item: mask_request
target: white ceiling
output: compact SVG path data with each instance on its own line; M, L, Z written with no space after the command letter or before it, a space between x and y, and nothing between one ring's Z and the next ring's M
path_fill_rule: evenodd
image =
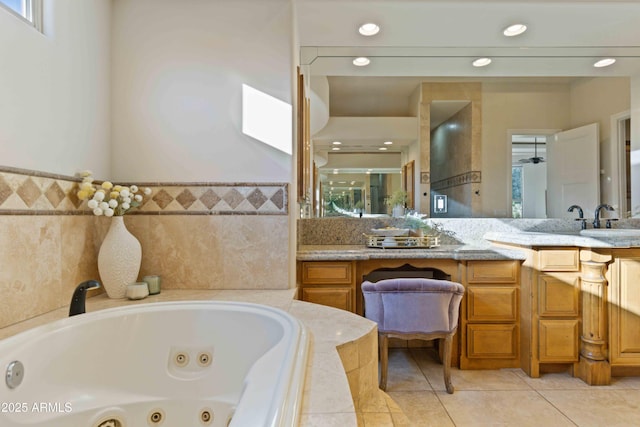
M442 1L420 0L297 0L296 11L302 64L311 64L312 73L330 75L479 76L562 76L611 75L626 76L640 74L640 1L488 1L454 0ZM363 37L356 31L360 24L371 21L378 23L382 32L372 37ZM502 30L512 23L525 23L529 28L523 35L508 38L502 35ZM592 65L596 58L614 56L618 62L611 67L596 70ZM470 60L480 56L490 56L495 61L486 68L473 68ZM355 67L350 63L354 56L368 55L373 61L368 67Z
M296 10L302 68L306 75L329 75L331 115L348 116L404 116L409 114L409 98L420 81L505 79L521 81L530 79L565 84L575 78L599 76L640 76L640 1L608 1L500 0L496 1L462 0L296 0ZM381 33L372 37L363 37L356 31L360 24L373 21L381 26ZM508 38L502 35L502 29L513 23L525 23L529 30L520 36ZM612 67L595 68L592 63L604 57L613 57L618 60ZM477 68L470 65L474 58L489 56L494 60L488 67ZM351 61L355 56L369 56L372 63L366 67L355 67ZM343 150L348 150L349 141L344 141Z

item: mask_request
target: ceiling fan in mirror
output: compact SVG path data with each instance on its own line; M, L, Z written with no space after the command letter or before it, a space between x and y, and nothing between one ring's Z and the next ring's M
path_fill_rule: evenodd
M521 159L518 161L521 163L528 163L537 164L545 162L545 161L544 157L538 156L537 150L538 144L538 138L534 138L534 156L529 158Z

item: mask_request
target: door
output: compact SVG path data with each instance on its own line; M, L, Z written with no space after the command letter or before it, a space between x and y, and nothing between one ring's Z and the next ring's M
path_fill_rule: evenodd
M557 133L547 141L547 152L548 156L547 171L547 218L568 218L575 217L575 213L568 212L568 208L575 203L585 210L585 217L589 218L588 212L593 212L599 203L600 198L599 187L599 127L598 122L585 126Z

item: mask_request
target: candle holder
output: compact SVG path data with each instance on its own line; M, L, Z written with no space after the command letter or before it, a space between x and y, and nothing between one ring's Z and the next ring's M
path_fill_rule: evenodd
M149 295L155 295L160 293L161 289L161 277L157 275L148 275L150 276L145 276L143 277L143 281L147 283L149 291Z

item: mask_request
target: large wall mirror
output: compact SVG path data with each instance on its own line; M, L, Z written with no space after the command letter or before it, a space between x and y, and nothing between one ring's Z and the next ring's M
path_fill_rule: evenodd
M638 213L640 201L631 199L639 176L633 173L634 131L634 102L640 105L640 41L615 47L595 45L501 46L496 42L493 47L387 46L375 43L348 46L326 36L326 45L303 45L300 54L301 68L306 77L310 104L311 165L317 177L307 190L314 216L349 215L391 215L393 194L404 191L408 209L433 218L450 217L556 218L574 216L566 210L572 203L582 204L587 212L601 202L612 204L621 218ZM318 19L318 11L305 2L301 10L301 33L319 31L321 26L306 15L312 10ZM592 64L605 53L618 59L614 67L598 68ZM490 66L477 68L470 65L479 53L494 60ZM623 12L640 18L640 6L627 4ZM354 66L353 59L364 56L371 62L366 66ZM470 5L462 20L480 6ZM419 7L401 0L402 8ZM571 6L556 11L571 15ZM572 146L557 141L580 141ZM436 207L436 196L446 203ZM576 181L585 182L584 187L574 187ZM567 169L581 176L566 176ZM313 36L302 35L302 44Z

